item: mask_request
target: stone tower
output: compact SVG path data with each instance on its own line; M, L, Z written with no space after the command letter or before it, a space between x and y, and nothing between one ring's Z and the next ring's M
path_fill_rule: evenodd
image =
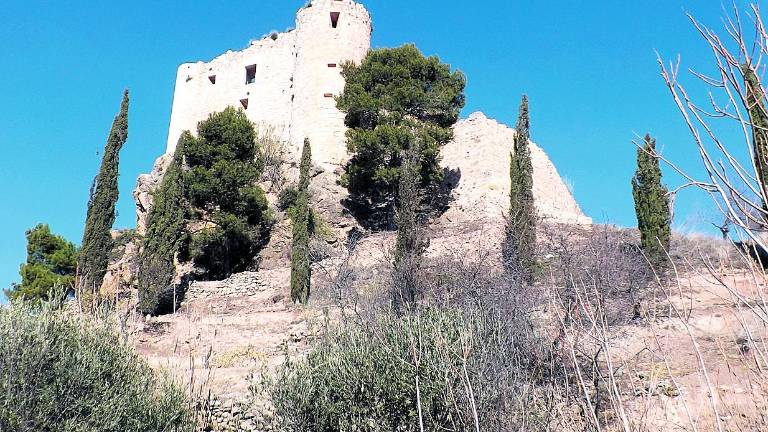
M345 158L343 114L336 109L334 97L343 90L344 81L340 74L342 63L346 61L360 62L370 48L371 20L365 8L352 0L314 0L298 12L295 29L284 33L274 33L251 43L249 47L241 51L229 51L209 62L184 63L178 69L166 153L173 154L179 137L184 130L195 131L197 123L215 112L230 106L242 108L250 120L260 127L272 127L298 153L305 137L310 137L315 164L340 165Z
M312 145L312 153L316 163L338 165L346 160L344 116L336 107L334 96L342 93L345 82L341 75L341 64L345 61L361 62L369 49L372 29L370 16L364 7L351 0L313 0L311 5L299 11L296 24L296 64L294 72L294 100L292 106L291 142L300 143L306 137L310 138Z

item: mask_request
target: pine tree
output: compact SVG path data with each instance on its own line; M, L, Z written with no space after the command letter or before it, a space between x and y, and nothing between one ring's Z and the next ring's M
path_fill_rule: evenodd
M341 182L350 191L350 201L364 221L377 228L391 228L402 171L403 154L417 138L420 142L420 179L422 188L438 190L445 174L440 164L440 148L452 139L454 126L465 103L464 89L466 82L465 76L439 60L436 56L425 57L413 44L397 48L375 49L370 51L360 64L349 62L343 64L342 73L346 83L343 93L337 98L337 108L346 113L345 123L349 130L347 134L347 147L351 155Z
M746 93L746 106L752 128L753 140L753 151L755 164L759 186L763 194L762 199L764 208L768 209L768 170L768 111L764 103L765 95L758 77L754 70L748 65L743 65L742 70L744 74Z
M159 187L153 194L153 203L147 221L147 231L138 262L139 266L138 278L139 300L138 308L141 313L153 315L174 310L183 298L183 292L177 292L178 287L173 282L175 274L175 257L186 249L189 238L186 224L189 216L189 205L185 196L183 177L183 159L184 149L188 142L195 138L186 130L179 139L173 159L166 171Z
M22 298L26 300L47 300L52 289L60 289L64 291L71 291L74 287L77 258L77 249L73 244L62 237L52 233L48 225L40 224L26 232L27 246L27 258L25 263L21 265L20 272L22 279L21 284L14 284L10 289L5 291L9 299L13 300Z
M94 180L91 190L81 250L78 261L79 288L81 292L98 292L102 283L109 263L109 259L113 246L113 240L111 234L111 229L116 217L115 208L118 198L118 186L119 154L127 139L128 133L128 117L129 97L128 90L125 90L119 113L114 120L105 148L99 172Z
M300 176L298 190L298 195L291 209L291 214L293 222L291 263L291 298L295 302L307 303L310 294L311 274L311 263L309 254L311 229L311 211L309 205L309 191L311 160L311 148L309 140L305 139L303 147L300 165Z
M648 259L655 268L661 265L666 261L666 252L669 248L671 234L669 200L667 188L661 183L662 173L659 164L659 159L655 154L656 141L649 135L645 135L644 146L637 149L637 171L632 180L632 184L635 207L641 239L641 246Z
M513 275L518 276L521 281L529 283L532 281L535 262L534 258L536 242L536 213L533 194L533 171L529 144L530 138L530 123L527 96L523 95L520 106L510 165L510 205L503 256L506 269Z
M263 171L263 161L254 126L243 111L229 107L220 112L214 113L198 124L197 136L187 140L183 148L183 154L185 167L183 177L185 194L192 208L191 223L200 227L191 235L189 248L190 256L196 265L205 271L204 278L213 280L226 278L234 273L244 271L253 265L255 257L268 240L272 219L265 192L256 184Z
M420 150L417 144L404 151L402 176L399 183L398 204L396 209L397 235L394 260L394 289L393 298L395 306L399 310L415 301L418 288L418 282L417 278L422 255L427 246L427 242L423 237L419 219L422 198L419 168L420 168Z

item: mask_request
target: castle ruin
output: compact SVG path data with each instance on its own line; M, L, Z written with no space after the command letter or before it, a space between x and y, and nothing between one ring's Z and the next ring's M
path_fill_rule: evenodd
M195 133L197 124L213 113L231 106L242 109L258 129L269 128L285 142L292 157L297 158L305 136L311 140L313 163L327 174L321 181L334 184L340 169L348 159L345 140L344 114L336 108L335 98L345 88L340 66L347 61L360 63L371 47L372 20L364 6L352 0L313 0L297 12L295 29L266 36L240 51L229 51L208 62L184 63L178 68L166 150L156 163L152 173L140 177L134 194L137 206L137 232L143 234L152 194L172 156L180 136L185 129ZM454 193L457 198L452 213L463 212L472 217L499 218L508 202L509 179L508 166L514 130L487 118L481 112L457 123L455 139L442 150L446 167L463 174ZM534 170L534 193L538 210L542 216L561 222L586 223L592 222L582 212L546 154L534 144L532 151Z

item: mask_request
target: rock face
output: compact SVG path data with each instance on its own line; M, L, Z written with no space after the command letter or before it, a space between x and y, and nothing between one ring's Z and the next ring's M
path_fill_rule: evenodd
M133 195L136 206L136 214L137 220L136 233L142 236L146 234L148 214L153 202L152 193L159 185L165 172L173 158L173 154L165 154L156 160L151 174L143 174L139 176Z
M442 149L443 165L459 177L458 184L453 193L455 199L445 217L453 221L481 218L499 218L504 215L509 206L508 197L510 186L509 165L515 131L507 126L488 118L483 113L477 112L472 114L466 119L459 121L454 128L455 138ZM533 169L534 197L539 216L554 222L584 224L590 224L592 220L584 215L552 163L540 147L532 143L531 150Z

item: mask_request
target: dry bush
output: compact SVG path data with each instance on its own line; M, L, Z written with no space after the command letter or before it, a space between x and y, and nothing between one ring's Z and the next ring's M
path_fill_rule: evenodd
M554 293L566 304L567 321L580 319L581 315L577 306L582 296L587 296L596 306L598 315L609 325L618 325L626 323L637 317L636 308L642 297L644 288L653 280L654 275L647 261L638 247L638 237L636 233L606 225L596 225L588 228L547 225L543 230L541 250L540 286L545 292L548 288L558 291Z
M263 125L258 129L257 141L257 145L261 152L260 156L264 164L264 168L261 179L262 182L268 183L268 191L273 192L282 191L286 183L286 165L288 165L290 157L287 144L280 136L280 134L276 128L272 126Z
M545 268L551 276L539 282L540 296L550 302L546 316L557 335L554 341L565 374L581 394L584 418L595 428L602 430L643 431L676 430L759 431L768 427L761 413L765 411L768 388L765 371L765 329L768 325L763 288L764 273L730 242L707 237L675 236L669 256L669 266L664 274L654 274L636 248L637 236L634 231L595 226L590 229L565 232L559 226L555 235L547 234ZM733 340L723 341L701 329L702 323L719 322L720 317L736 317ZM726 370L749 396L734 396L732 385L718 385ZM673 422L667 418L680 418Z

